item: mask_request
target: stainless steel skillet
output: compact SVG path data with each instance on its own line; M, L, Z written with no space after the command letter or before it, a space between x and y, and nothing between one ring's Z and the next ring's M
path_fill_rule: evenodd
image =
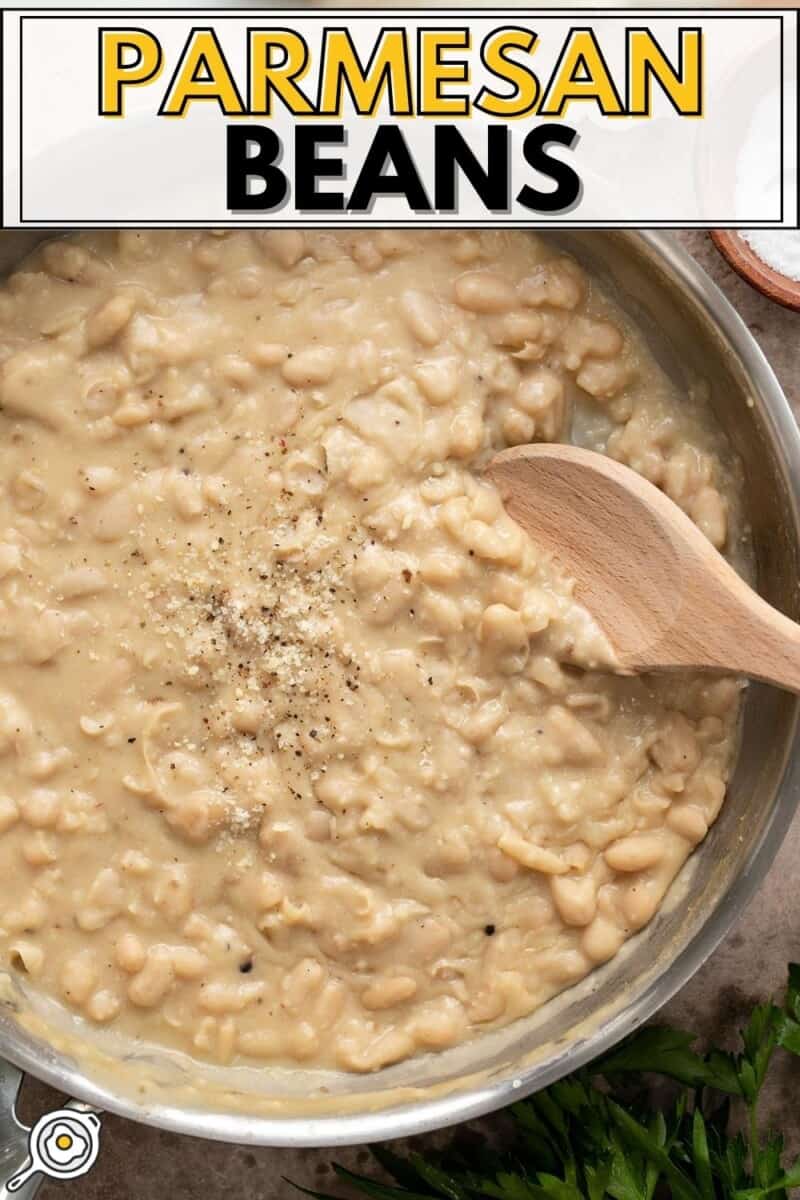
M426 1131L487 1112L544 1085L596 1055L648 1017L688 979L731 926L763 878L795 811L800 785L796 699L755 686L748 693L738 765L722 815L673 888L667 905L647 930L616 959L530 1019L436 1056L426 1056L366 1077L209 1067L135 1047L114 1045L92 1034L93 1058L79 1050L88 1032L66 1022L46 1038L20 1023L27 1006L23 992L14 990L0 1013L0 1055L73 1097L131 1118L189 1134L240 1143L299 1146L359 1143ZM796 618L800 615L797 586L800 575L800 439L788 404L749 331L711 281L668 234L578 231L557 235L566 247L612 284L624 304L644 326L665 366L688 388L705 390L744 467L745 508L752 527L759 587L767 598ZM0 267L11 267L41 234L0 233ZM0 1097L8 1105L9 1088Z

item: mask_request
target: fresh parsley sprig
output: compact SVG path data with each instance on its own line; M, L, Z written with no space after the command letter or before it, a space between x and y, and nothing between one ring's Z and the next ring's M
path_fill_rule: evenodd
M759 1099L777 1049L800 1056L800 965L792 964L783 1005L771 1002L756 1006L740 1035L741 1049L733 1054L713 1047L702 1055L693 1049L693 1034L658 1026L645 1027L596 1062L510 1108L514 1133L504 1149L493 1149L476 1140L469 1148L400 1156L382 1145L371 1151L392 1183L382 1183L333 1165L339 1179L372 1200L657 1200L662 1196L687 1200L788 1200L789 1190L800 1187L800 1159L786 1165L783 1136L761 1131L758 1111ZM679 1093L664 1111L655 1111L646 1103L646 1076L664 1076L680 1085ZM316 1200L335 1200L327 1194L300 1188Z

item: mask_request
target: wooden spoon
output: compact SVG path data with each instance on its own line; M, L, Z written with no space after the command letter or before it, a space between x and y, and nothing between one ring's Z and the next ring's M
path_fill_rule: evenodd
M575 581L575 597L589 612L612 647L616 660L612 669L627 674L686 667L742 674L800 693L800 627L763 600L735 572L682 510L655 486L629 468L601 454L568 445L540 444L515 447L497 454L488 465L486 473L498 488L508 512Z

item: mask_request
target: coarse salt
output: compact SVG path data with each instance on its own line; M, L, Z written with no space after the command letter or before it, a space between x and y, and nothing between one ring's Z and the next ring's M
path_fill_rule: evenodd
M765 264L789 279L800 281L800 230L785 230L751 230L742 232L743 239Z

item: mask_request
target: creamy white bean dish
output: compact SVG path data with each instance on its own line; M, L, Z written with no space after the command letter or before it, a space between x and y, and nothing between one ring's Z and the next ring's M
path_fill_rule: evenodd
M0 964L95 1027L206 1059L370 1071L518 1019L604 962L653 917L676 873L719 813L734 755L740 683L690 674L625 679L601 671L605 642L564 577L508 516L481 471L495 450L536 440L578 440L634 467L678 502L717 547L730 552L737 533L737 469L700 396L683 394L661 369L643 336L580 265L537 236L521 232L104 232L48 242L4 283L0 304Z

